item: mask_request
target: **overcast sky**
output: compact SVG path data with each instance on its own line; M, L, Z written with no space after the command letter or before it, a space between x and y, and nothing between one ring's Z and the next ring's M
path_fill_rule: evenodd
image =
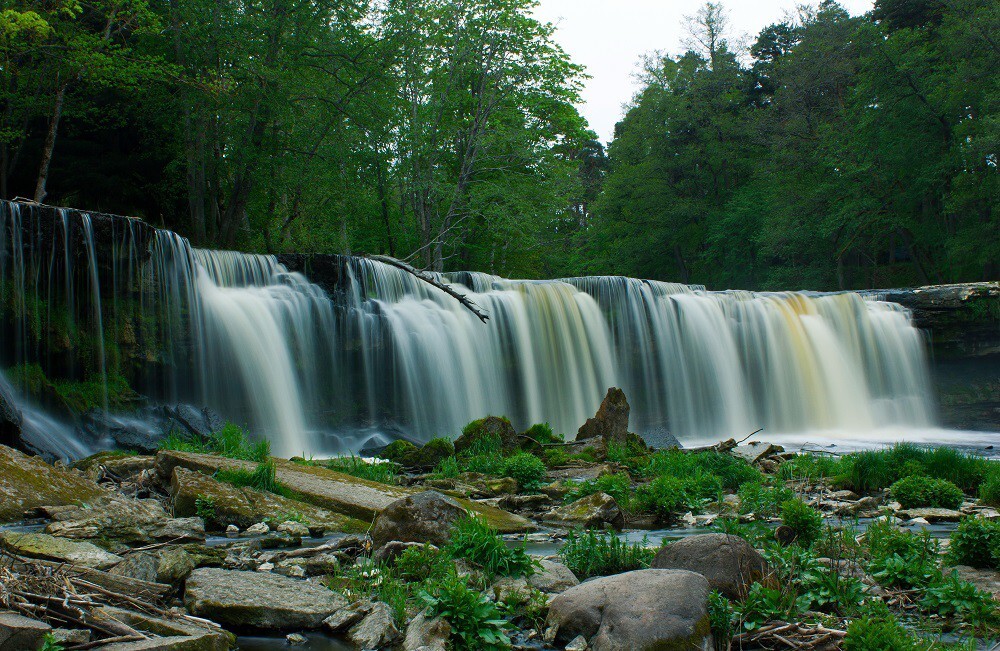
M633 75L643 54L657 50L675 54L683 49L682 43L685 39L684 17L696 13L705 0L541 0L535 16L557 26L556 38L574 61L584 65L591 78L587 81L581 111L603 142L611 139L614 125L622 116L622 105L630 100L636 89ZM730 0L724 4L729 15L729 32L737 39L745 35L751 41L763 27L780 20L798 4L795 0ZM843 6L854 15L870 11L873 0L839 0Z

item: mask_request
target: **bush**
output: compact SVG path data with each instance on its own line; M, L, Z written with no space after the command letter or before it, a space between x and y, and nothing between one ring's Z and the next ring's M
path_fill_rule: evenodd
M432 586L430 590L421 594L422 599L430 617L442 617L451 625L452 629L450 648L460 651L493 651L510 648L510 642L504 631L510 626L486 593L470 588L464 579L453 574L443 581Z
M733 633L733 618L734 614L732 604L727 598L717 591L713 590L709 595L708 608L710 623L716 649L730 649Z
M711 497L721 489L736 490L743 484L749 482L759 482L763 480L763 475L743 459L727 454L715 452L686 453L676 450L658 451L651 456L645 466L639 470L646 478L666 475L677 478L694 479L701 486L700 497Z
M422 583L429 580L443 580L454 568L453 562L445 550L438 549L428 544L418 547L410 547L404 550L395 560L392 564L393 575L406 582L415 583Z
M778 516L781 505L790 499L794 499L795 495L793 491L783 486L766 486L760 483L753 482L742 485L737 492L740 502L740 512L744 514L753 513L759 516Z
M754 583L743 602L737 605L737 617L744 630L754 630L769 622L777 620L790 621L795 621L794 617L798 616L800 612L794 592L765 586L760 583Z
M454 457L447 457L440 462L437 467L433 470L432 474L434 478L449 478L453 479L458 477L461 472L461 469L456 458Z
M890 448L852 453L842 460L843 473L838 479L844 486L858 492L870 493L887 488L897 481L908 476L919 475L950 481L963 491L976 492L996 464L980 456L967 454L949 447L928 448L906 443L900 443Z
M655 554L655 550L647 548L645 538L641 544L629 544L611 533L588 530L586 531L571 531L559 553L567 567L581 580L596 576L606 576L634 570L648 568Z
M1000 569L1000 521L992 521L982 517L964 517L951 535L948 550L948 558L954 565L966 565L977 568Z
M827 456L821 456L809 454L800 454L781 463L778 474L783 481L794 480L814 480L836 476L842 472L842 467L839 459Z
M459 466L464 466L465 471L485 474L495 476L504 476L506 461L504 457L498 453L476 455L459 462Z
M809 546L819 538L822 532L823 524L822 515L815 509L809 506L799 499L793 499L784 502L781 508L781 514L782 524L795 532L795 539L801 546Z
M632 486L630 478L626 474L616 473L603 475L593 480L586 480L577 484L573 488L565 497L566 503L571 502L593 494L602 492L612 496L621 508L630 510L632 499Z
M980 486L979 493L980 500L985 504L995 507L1000 507L1000 464L997 464L984 480Z
M516 480L521 491L533 490L543 485L547 470L545 464L532 453L522 452L509 457L504 464L503 474Z
M634 504L636 510L652 514L665 521L669 520L678 514L698 510L698 500L691 495L691 490L686 482L680 479L664 475L657 478L648 484L639 486L635 493ZM698 489L693 490L696 494Z
M564 442L564 437L554 433L551 427L548 423L534 424L522 434L528 437L538 444L545 445ZM532 445L529 441L528 445Z
M912 475L893 483L890 489L891 496L905 508L935 507L951 509L956 509L962 504L964 497L962 490L949 481L927 477Z
M352 455L348 457L341 457L324 461L320 465L331 470L371 481L389 484L396 483L399 472L399 466L393 462L370 462Z
M881 612L866 615L851 622L847 629L847 634L844 639L842 647L844 651L915 651L919 648L911 636L887 610L883 608Z
M991 593L979 589L973 584L960 579L954 573L940 582L925 589L921 605L925 611L946 617L952 617L976 626L994 621L997 617L995 602Z
M494 529L482 519L471 514L457 521L452 528L450 541L446 549L455 558L461 558L469 561L484 569L488 574L513 577L528 576L534 573L537 564L525 552L523 544L519 547L509 547L500 537Z
M400 463L404 457L418 449L414 444L406 440L398 439L387 445L383 451L378 454L379 457L393 462Z

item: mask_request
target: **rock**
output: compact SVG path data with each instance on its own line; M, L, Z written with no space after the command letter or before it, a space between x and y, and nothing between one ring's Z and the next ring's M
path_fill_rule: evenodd
M30 457L12 448L0 445L0 523L19 521L23 518L25 512L43 506L58 506L100 502L108 498L109 493L77 472L52 466L37 457Z
M570 643L565 646L565 651L587 651L589 647L588 643L586 638L581 635L573 639Z
M661 649L711 649L713 644L707 606L709 583L703 576L683 570L648 569L628 572L586 582L570 589L552 599L547 620L553 639L565 644L583 635L593 651L655 651Z
M595 417L587 420L577 433L576 440L581 441L597 438L607 442L623 443L628 435L628 427L630 407L623 390L613 386L608 391Z
M376 518L371 531L371 536L376 549L392 541L426 543L442 546L449 541L452 524L466 515L465 509L455 500L434 491L428 491L406 497L390 504Z
M897 511L896 516L905 520L909 520L921 518L930 523L945 522L958 522L964 516L961 512L956 510L941 508L916 508L912 509Z
M541 568L528 578L528 582L532 587L547 593L560 593L581 583L570 569L561 563L548 560L539 561Z
M277 479L300 496L303 501L323 509L346 515L367 523L392 502L421 491L399 486L392 486L358 478L317 466L295 464L285 460L275 459ZM164 450L157 453L156 472L166 482L178 466L210 475L221 469L255 469L255 463L204 454ZM455 499L462 507L477 512L501 533L516 533L533 530L535 526L526 519L493 507L462 499Z
M840 490L830 493L827 497L830 499L840 501L855 501L859 499L858 495L852 491L848 490Z
M526 579L522 578L501 577L495 581L491 588L496 602L522 602L526 600L530 597L531 592Z
M7 446L11 448L21 449L23 444L21 437L21 430L23 422L23 416L17 402L13 388L2 374L0 374L0 445Z
M334 633L342 632L359 621L373 609L375 603L370 600L364 599L353 603L346 607L339 610L328 617L323 622L323 627Z
M287 634L285 638L287 644L291 646L300 646L305 645L308 641L306 637L301 634L297 633Z
M377 548L372 555L372 561L377 564L394 562L402 553L411 548L421 549L426 545L431 549L436 550L437 546L425 543L411 542L391 541Z
M691 536L669 544L658 552L651 563L653 569L667 569L688 570L705 576L711 588L717 590L730 599L743 599L753 583L762 579L768 574L767 564L762 556L742 537L719 533L710 533Z
M131 545L143 545L159 540L173 541L184 540L198 542L205 540L204 522L199 518L170 518L156 499L136 500L115 496L89 508L78 506L52 508L43 506L42 513L55 521L44 529L49 534L61 537L81 539L101 538Z
M149 640L138 642L112 644L100 647L102 651L225 651L235 647L235 636L217 627L197 624L189 620L169 619L150 616L140 612L105 606L94 609L94 620L115 620L141 632L156 636Z
M55 642L64 646L70 646L88 644L91 640L92 634L90 630L86 629L66 629L58 628L52 630L51 635ZM3 648L1 641L0 648Z
M132 553L125 556L124 560L109 570L110 575L123 576L147 582L157 582L157 577L158 557L156 553L145 551Z
M41 647L44 637L52 631L52 627L46 623L11 612L0 612L0 649L6 651L33 650Z
M154 467L155 457L121 453L116 451L104 451L73 463L70 467L83 471L86 476L94 481L99 481L110 473L116 477L128 480L136 481L144 470L150 470Z
M648 445L654 449L683 449L681 442L671 433L665 427L657 426L645 430L642 434L642 438L646 441Z
M122 557L108 552L90 543L84 542L77 542L40 533L25 533L5 532L0 535L0 547L12 553L27 557L68 563L103 570L122 562Z
M978 588L992 594L995 600L1000 601L1000 571L984 569L978 569L967 566L961 565L954 568L959 578L973 584Z
M347 638L361 649L380 649L386 647L399 636L399 631L395 625L392 610L388 605L382 602L376 602L368 613L356 624L349 629Z
M246 534L251 536L264 535L270 532L269 526L261 521L246 528L245 533Z
M506 495L500 499L499 504L504 509L513 511L536 510L541 508L551 503L551 499L548 495L542 494L532 494L528 495Z
M329 553L325 553L307 559L305 565L305 571L307 576L313 576L334 575L339 573L341 565L339 558L335 554Z
M616 530L620 530L624 527L625 519L622 511L617 504L613 497L605 493L596 493L552 510L544 514L541 519L546 522L566 526L589 528L600 528L607 525Z
M738 446L732 450L732 454L741 458L752 464L759 462L771 456L779 454L784 451L783 447L764 442L754 441Z
M170 494L173 500L174 513L179 516L192 516L199 515L198 503L211 502L211 524L218 527L234 525L240 528L247 528L266 519L272 521L279 518L286 520L289 514L298 514L306 523L320 527L325 531L352 531L366 527L360 521L328 510L271 493L247 488L239 488L217 480L208 475L177 466L173 471L170 483ZM307 528L297 537L307 537L309 533Z
M346 606L346 600L329 589L311 582L287 578L276 574L206 568L200 568L191 573L186 582L184 603L190 613L228 626L283 630L318 628L327 617Z
M293 521L286 521L277 526L278 533L284 533L290 536L300 538L310 537L309 528L305 525L299 522Z
M239 527L233 524L229 524L226 528L225 532L228 537L234 537L239 535L240 531Z
M180 585L197 567L196 559L182 547L171 547L161 551L157 560L156 575L156 582L174 585Z
M431 619L427 617L426 610L417 615L408 625L402 647L402 651L446 651L448 641L451 635L452 629L447 621L439 617Z
M507 418L488 416L488 417L472 422L463 429L463 433L454 443L455 452L460 453L477 448L487 450L498 443L502 452L512 452L520 448L520 442L517 432Z

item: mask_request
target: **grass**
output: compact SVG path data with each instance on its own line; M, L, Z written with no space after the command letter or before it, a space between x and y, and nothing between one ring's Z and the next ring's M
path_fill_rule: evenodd
M241 468L223 469L216 472L215 477L218 481L225 482L237 487L248 487L259 491L272 493L294 500L301 500L301 496L280 482L276 476L276 467L274 461L270 459L259 464L252 470L248 470Z
M251 440L247 431L232 423L227 423L222 429L205 437L194 435L183 435L173 432L161 443L160 449L209 454L221 456L228 458L262 463L270 459L270 442L266 440L256 441Z
M361 458L352 455L321 461L306 461L305 465L317 465L331 470L363 479L388 484L397 484L400 468L395 462L368 462Z
M583 531L571 531L560 553L565 565L581 580L597 576L606 576L629 571L648 568L657 550L648 548L646 538L640 543L631 544L622 540L612 533L589 530Z
M889 487L898 480L915 475L922 475L951 482L967 493L976 493L983 482L997 472L998 463L977 455L964 453L953 448L943 446L935 448L924 447L907 443L900 443L880 450L864 451L850 454L842 458L837 480L845 487L860 493L873 493Z
M451 557L465 559L480 567L490 576L504 576L515 577L530 576L536 570L536 564L526 553L523 544L518 547L509 547L491 526L482 519L471 513L466 517L458 520L453 527L447 550Z

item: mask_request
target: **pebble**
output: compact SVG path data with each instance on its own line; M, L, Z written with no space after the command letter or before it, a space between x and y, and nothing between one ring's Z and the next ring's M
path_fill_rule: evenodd
M229 537L236 537L240 532L240 528L233 524L227 526L225 533Z
M270 529L267 524L263 523L258 523L253 525L246 529L246 534L251 535L263 535L268 533Z

